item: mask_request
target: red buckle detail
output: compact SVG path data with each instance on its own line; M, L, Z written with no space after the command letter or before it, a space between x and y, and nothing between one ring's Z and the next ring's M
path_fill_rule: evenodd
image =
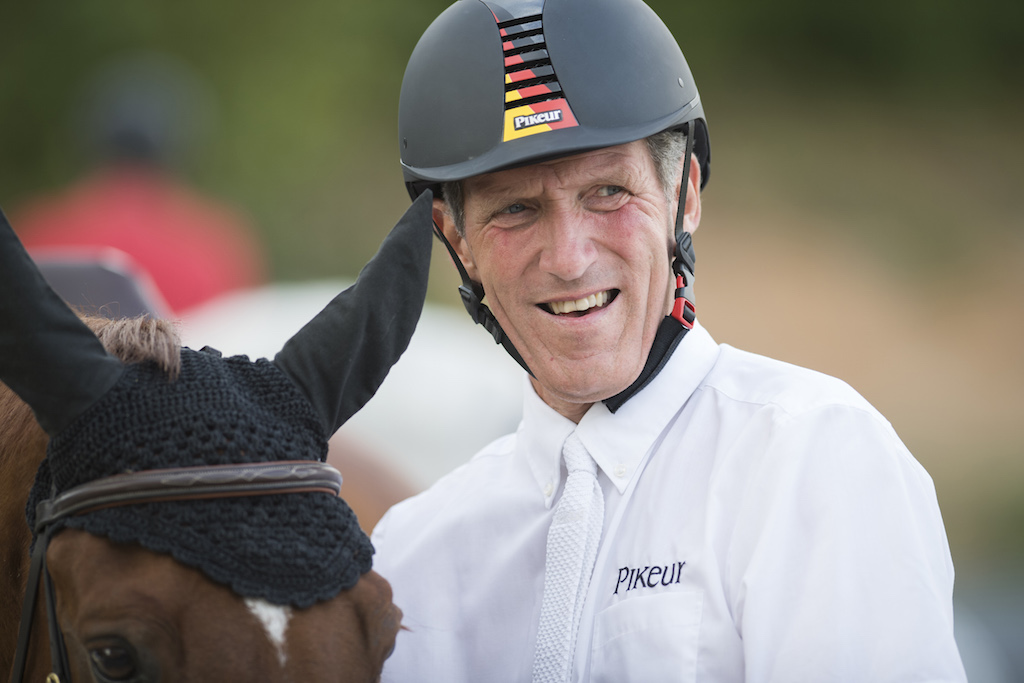
M692 329L696 317L694 304L680 294L685 286L683 276L676 276L677 292L671 316L681 323L687 330Z
M688 330L693 328L693 323L695 319L695 309L692 303L688 300L682 297L678 297L675 301L674 307L671 316L680 322Z

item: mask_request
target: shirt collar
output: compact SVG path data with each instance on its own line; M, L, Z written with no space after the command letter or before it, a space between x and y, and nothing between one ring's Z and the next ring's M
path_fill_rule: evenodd
M577 425L546 405L536 393L528 379L524 394L523 420L517 432L517 449L528 462L547 507L551 505L562 478L561 449L566 438L575 431L599 467L621 495L637 471L647 453L668 424L711 369L718 354L718 346L710 335L698 322L682 340L660 373L643 389L632 397L613 415L602 402L594 404Z

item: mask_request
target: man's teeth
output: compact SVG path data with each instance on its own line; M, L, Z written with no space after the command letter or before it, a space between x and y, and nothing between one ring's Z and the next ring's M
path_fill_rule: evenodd
M592 308L598 307L602 307L608 303L609 299L609 292L604 291L573 301L568 301L552 302L550 305L551 309L554 314L562 314L586 311Z

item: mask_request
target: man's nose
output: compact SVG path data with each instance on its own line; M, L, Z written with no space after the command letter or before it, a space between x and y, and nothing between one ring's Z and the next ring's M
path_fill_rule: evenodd
M542 270L555 276L564 281L571 281L581 278L597 257L597 248L592 238L589 222L582 216L574 215L568 212L561 212L547 218L544 222L542 232L544 240L540 257L540 266Z

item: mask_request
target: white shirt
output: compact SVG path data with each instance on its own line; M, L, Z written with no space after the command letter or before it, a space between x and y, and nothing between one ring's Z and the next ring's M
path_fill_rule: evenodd
M544 583L546 535L565 476L560 457L562 443L574 429L597 463L605 501L605 524L575 650L573 681L856 682L967 680L953 637L953 568L932 481L895 434L890 424L848 385L834 378L718 344L698 324L683 340L661 373L614 414L596 403L576 426L543 403L532 389L525 391L523 419L516 433L497 440L425 492L394 507L374 529L375 568L390 581L406 627L384 669L383 681L529 681Z

